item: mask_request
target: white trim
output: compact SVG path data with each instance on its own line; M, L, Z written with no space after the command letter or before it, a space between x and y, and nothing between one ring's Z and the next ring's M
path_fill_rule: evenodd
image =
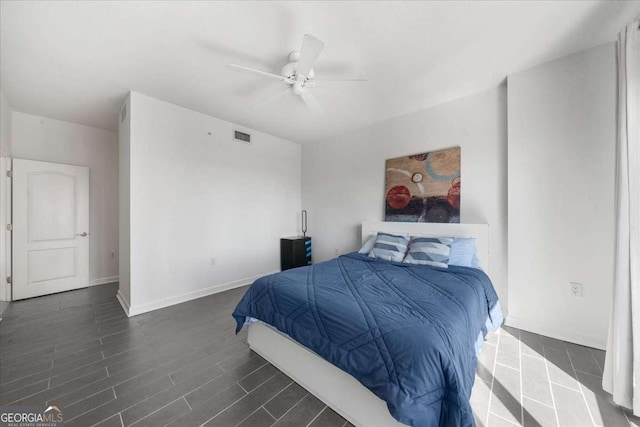
M129 304L127 300L124 296L119 289L116 295L116 298L122 307L128 317L130 317L130 308Z
M404 235L416 236L451 237L471 237L475 238L475 244L480 267L489 276L489 226L485 224L432 223L385 222L377 221L370 221L362 223L362 244L366 241L370 235L376 234L377 232L394 233Z
M391 416L384 401L379 398L361 384L353 377L301 345L287 336L260 322L248 325L248 341L250 348L330 407L344 418L357 427L389 427L404 426Z
M261 274L222 284L215 285L194 291L184 293L139 305L127 305L129 309L125 309L128 316L133 316L167 307L210 295L250 284L257 279L264 276L278 272L276 271Z
M89 286L93 286L111 283L117 282L119 281L119 277L117 274L116 276L112 276L95 279L91 280Z
M11 169L11 158L2 156L0 159L0 193L4 199L0 205L3 209L0 213L0 233L3 233L0 237L0 243L3 247L0 253L3 258L0 262L0 301L9 302L12 300L12 293L11 284L6 283L6 277L11 276L12 267L11 264L11 232L5 229L5 225L11 221L11 196L12 186L11 179L7 179L6 172Z
M581 345L598 349L605 350L606 346L606 340L599 337L582 335L569 331L560 330L553 327L550 328L538 322L516 317L509 315L505 320L505 325L541 335Z

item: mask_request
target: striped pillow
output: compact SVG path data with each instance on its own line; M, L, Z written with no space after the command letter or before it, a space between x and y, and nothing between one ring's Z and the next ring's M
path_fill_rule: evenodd
M455 239L447 237L415 237L411 239L408 252L403 262L413 264L418 264L427 265L444 268L448 268L449 257L451 249L451 245Z
M409 239L403 236L394 235L385 233L378 233L374 244L369 256L373 258L377 258L389 261L402 262L407 250Z

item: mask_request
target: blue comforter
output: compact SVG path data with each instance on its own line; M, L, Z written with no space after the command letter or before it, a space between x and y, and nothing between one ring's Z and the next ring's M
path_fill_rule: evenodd
M233 312L239 332L248 316L268 323L354 377L387 403L391 415L400 422L414 426L474 426L474 421L469 401L474 381L477 361L474 346L479 333L486 333L485 325L488 316L498 299L489 278L479 269L451 266L447 269L389 262L354 253L312 266L294 269L261 278L254 282Z

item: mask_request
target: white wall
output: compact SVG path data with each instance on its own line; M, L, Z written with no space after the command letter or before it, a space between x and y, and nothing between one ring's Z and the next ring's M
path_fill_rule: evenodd
M585 51L509 76L508 83L509 150L508 155L509 201L509 323L514 326L551 336L601 348L605 347L613 278L616 79L615 44L611 43ZM581 299L569 295L569 281L584 283L584 295Z
M27 159L84 166L88 166L90 170L90 277L92 284L117 281L118 271L117 253L118 249L118 135L114 132L17 112L13 112L12 125L12 149L14 158ZM114 252L113 259L110 252Z
M130 239L131 256L130 315L143 312L195 298L248 282L259 276L279 270L279 237L297 234L301 207L300 160L300 145L252 130L252 143L248 145L232 140L232 130L240 128L230 123L136 93L130 93L131 132L130 137Z
M12 109L5 95L0 90L0 228L0 301L10 301L11 297L10 285L6 284L6 277L10 275L10 232L6 229L4 225L10 222L10 211L9 207L11 186L10 181L6 176L6 171L10 169L11 145L11 131ZM0 303L0 314L5 310L6 304Z
M120 301L128 312L130 304L130 245L131 241L130 236L130 131L131 129L130 98L128 95L120 111L118 142L119 147L118 162L119 167L118 171L119 183L119 256L119 286L118 297L125 301Z
M487 223L490 227L490 272L494 285L506 310L506 191L506 146L507 140L506 117L506 86L500 87L404 116L392 119L336 137L303 146L303 208L309 211L309 233L314 239L314 262L326 260L335 256L336 252L344 253L358 249L360 242L360 226L363 221L384 219L384 183L386 159L456 146L462 147L461 174L463 183L461 197L461 222L466 223Z
M7 99L2 91L0 91L0 157L11 157L11 129L12 109Z

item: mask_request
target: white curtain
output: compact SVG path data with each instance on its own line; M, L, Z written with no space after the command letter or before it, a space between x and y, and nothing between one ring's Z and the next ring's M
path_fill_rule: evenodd
M614 298L608 339L603 381L603 388L612 394L615 402L632 410L636 416L640 416L640 129L640 19L619 32L617 45L618 75L617 177L616 182L616 236Z

